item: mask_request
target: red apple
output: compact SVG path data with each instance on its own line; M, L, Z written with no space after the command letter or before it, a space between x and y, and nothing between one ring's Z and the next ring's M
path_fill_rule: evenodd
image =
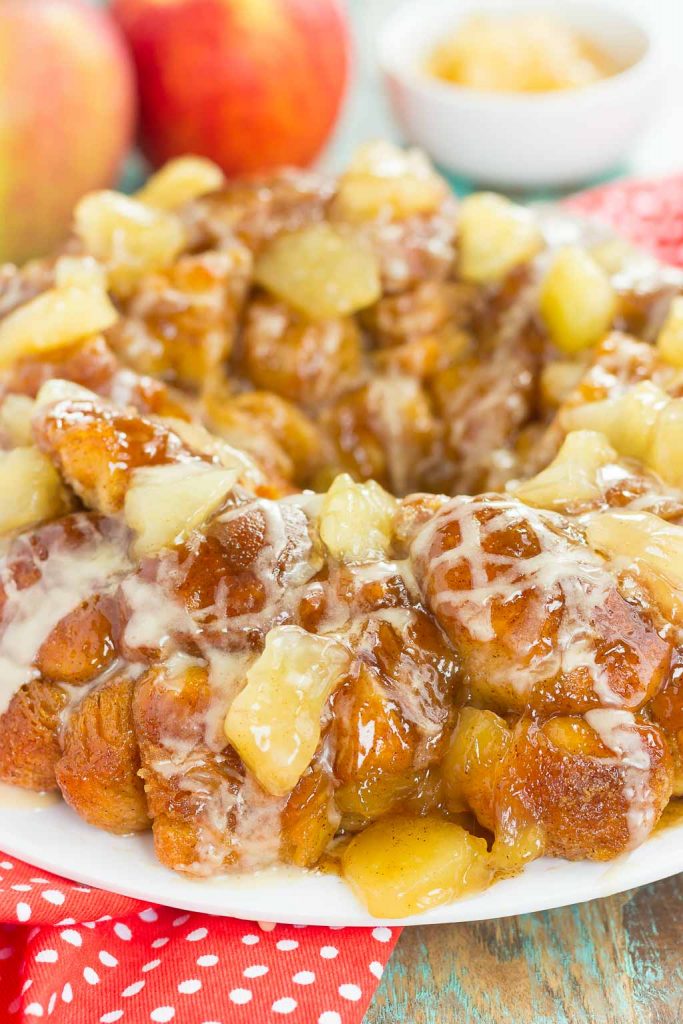
M0 5L0 51L2 55L0 78L0 260L21 260L46 252L65 235L76 200L89 190L104 187L115 180L133 134L135 109L133 68L120 31L104 10L95 9L85 0L1 0Z
M141 146L155 166L186 152L211 157L228 174L254 172L288 164L306 165L317 155L333 127L344 92L349 62L349 41L346 19L336 0L113 0L113 10L131 45L137 69L141 107Z

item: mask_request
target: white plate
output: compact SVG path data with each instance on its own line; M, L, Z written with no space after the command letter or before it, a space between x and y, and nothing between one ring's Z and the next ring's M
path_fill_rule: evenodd
M298 924L345 926L366 926L380 923L366 912L343 882L337 878L281 868L249 876L229 876L208 880L191 880L167 870L155 859L150 834L119 838L89 826L60 802L36 808L0 804L0 849L39 867L69 879L142 900L188 910L252 920ZM543 859L530 865L521 876L501 882L478 896L443 906L401 922L410 925L473 921L537 911L603 897L639 886L683 871L683 821L655 833L642 847L608 864Z

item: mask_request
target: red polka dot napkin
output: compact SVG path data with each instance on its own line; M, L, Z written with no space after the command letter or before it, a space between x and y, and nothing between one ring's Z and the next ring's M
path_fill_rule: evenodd
M400 931L384 927L335 929L246 922L174 910L91 889L45 873L8 856L0 862L0 913L6 924L0 924L0 1022L23 1024L49 1017L56 1024L142 1024L149 1021L159 1024L263 1024L274 1021L296 1024L350 1024L361 1020Z
M55 1024L148 1024L271 1024L359 1024L400 932L386 927L334 929L243 922L154 906L80 885L42 872L11 857L0 859L0 966L0 1024L32 1024L47 1017ZM656 181L631 181L598 188L571 198L567 205L576 212L609 222L620 233L669 263L683 265L683 175Z

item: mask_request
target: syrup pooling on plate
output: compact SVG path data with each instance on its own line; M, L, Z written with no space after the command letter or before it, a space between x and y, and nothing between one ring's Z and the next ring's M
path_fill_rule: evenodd
M51 260L0 274L0 493L20 499L5 509L0 592L0 781L61 795L88 823L118 834L152 829L157 856L167 867L195 876L254 871L279 863L341 873L374 914L401 916L474 892L543 855L608 860L646 840L673 793L683 794L681 671L683 588L683 477L680 276L555 213L526 211L487 193L457 203L422 155L370 143L335 183L290 170L267 181L230 182L174 164L135 198L96 193L78 207L73 238Z

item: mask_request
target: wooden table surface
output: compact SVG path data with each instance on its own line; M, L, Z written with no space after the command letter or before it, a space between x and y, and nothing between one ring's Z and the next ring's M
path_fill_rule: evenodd
M673 878L620 895L567 908L489 922L410 928L404 930L364 1024L681 1024L683 1020L683 874Z

